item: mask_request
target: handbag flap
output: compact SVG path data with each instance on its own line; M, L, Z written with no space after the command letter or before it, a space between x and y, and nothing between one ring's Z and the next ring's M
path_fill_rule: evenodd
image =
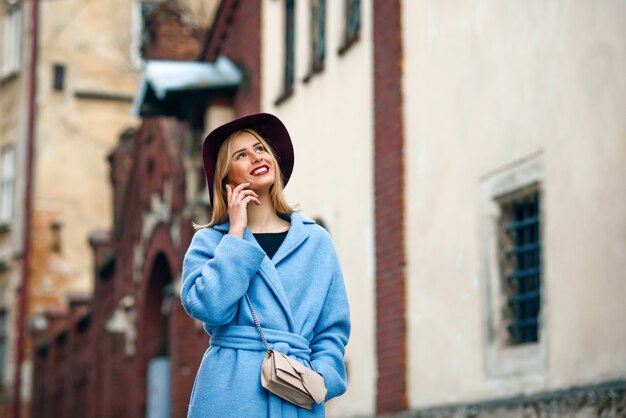
M275 352L274 359L276 377L286 383L306 393L302 380L301 373L296 368L293 360L288 358L285 354Z
M287 371L276 368L276 359L280 357L280 353L272 352L266 355L262 364L261 377L261 382L263 387L272 393L288 401L308 410L312 410L312 398L300 380L298 376L291 375Z
M313 370L307 369L307 373L302 375L303 379L304 385L317 404L321 404L325 399L327 392L324 381L324 378L319 374Z
M309 394L314 399L316 403L321 404L325 399L327 392L323 377L312 369L308 368L297 361L280 352L275 352L274 358L276 362L276 374L278 378L299 389Z

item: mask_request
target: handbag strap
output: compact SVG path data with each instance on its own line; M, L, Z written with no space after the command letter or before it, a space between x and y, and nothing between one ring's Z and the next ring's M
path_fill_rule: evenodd
M263 332L259 321L255 311L253 307L252 306L250 299L247 292L245 294L246 299L252 315L253 319L260 334L262 340L267 352L270 353L272 351L265 337Z
M267 352L271 354L272 350L269 345L265 337L263 332L259 321L255 311L252 305L249 297L246 291L245 296L246 300L251 312L253 319L258 330L260 334L262 340ZM313 364L309 362L311 369L317 373L317 371L313 365Z

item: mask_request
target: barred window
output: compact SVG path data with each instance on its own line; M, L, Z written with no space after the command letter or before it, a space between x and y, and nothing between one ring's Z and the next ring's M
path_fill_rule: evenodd
M540 196L536 186L515 193L504 199L500 200L502 215L500 226L500 243L499 247L504 290L506 294L507 304L504 317L507 323L510 344L515 345L538 342L540 325L539 318L541 302L541 223Z

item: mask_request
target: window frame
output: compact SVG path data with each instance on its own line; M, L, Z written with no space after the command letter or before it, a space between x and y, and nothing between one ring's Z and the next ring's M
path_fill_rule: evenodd
M7 145L1 149L0 154L0 225L10 224L15 214L15 196L16 174L16 157L15 148L11 145ZM9 203L6 203L7 199Z
M544 164L542 151L538 150L523 157L490 170L480 178L480 228L479 255L481 260L479 274L483 297L484 335L484 350L486 374L492 377L500 377L525 375L547 371L549 336L548 312L549 300L544 288L546 281L546 261L550 257L546 252L547 244L545 232L547 220L543 206L546 200L544 186ZM540 285L541 297L541 306L538 319L541 325L538 330L538 342L530 344L511 344L508 329L508 320L506 316L507 292L504 287L500 259L499 239L501 219L503 215L501 202L506 201L507 197L523 194L535 190L540 193L539 210L541 221L540 232L543 245L541 261L543 271Z
M303 80L306 84L314 75L323 72L326 55L326 0L309 0L310 19L309 34L309 53L310 59L308 72Z
M274 105L278 106L286 100L293 94L295 82L295 67L296 61L295 54L296 50L295 46L296 38L296 0L284 0L284 32L283 45L284 49L283 58L283 76L280 96L275 100Z
M1 32L2 38L1 48L2 48L0 73L0 77L5 78L17 73L21 69L22 49L23 8L19 2L8 9L6 13L2 18Z
M66 68L64 64L60 64L56 63L58 64L53 64L52 71L53 78L52 89L57 92L62 92L65 88Z
M343 55L359 40L362 27L362 4L361 0L344 0L343 5L343 28L341 44L337 51L339 56Z

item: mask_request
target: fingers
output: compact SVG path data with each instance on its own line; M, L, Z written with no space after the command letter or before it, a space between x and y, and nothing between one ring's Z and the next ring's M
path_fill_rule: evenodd
M248 190L244 190L238 194L237 198L233 201L233 205L237 205L237 203L245 204L244 205L244 206L251 201L258 205L260 205L260 201L257 194L255 192Z
M257 206L261 205L261 203L259 199L253 196L248 196L241 200L242 204L244 204L246 205L251 202L255 203Z
M230 185L228 189L231 189L230 200L229 198L229 203L234 203L241 200L244 197L252 194L257 197L259 196L252 190L247 189L250 185L250 183L243 183L232 189Z
M243 183L232 189L229 185L227 188L227 192L228 206L232 207L240 203L244 203L246 204L252 201L253 202L258 205L260 205L259 197L257 193L247 188L250 187L250 183ZM248 199L249 196L253 199Z
M248 182L244 182L235 187L233 190L234 193L238 193L245 189L249 188L251 185L252 184Z

